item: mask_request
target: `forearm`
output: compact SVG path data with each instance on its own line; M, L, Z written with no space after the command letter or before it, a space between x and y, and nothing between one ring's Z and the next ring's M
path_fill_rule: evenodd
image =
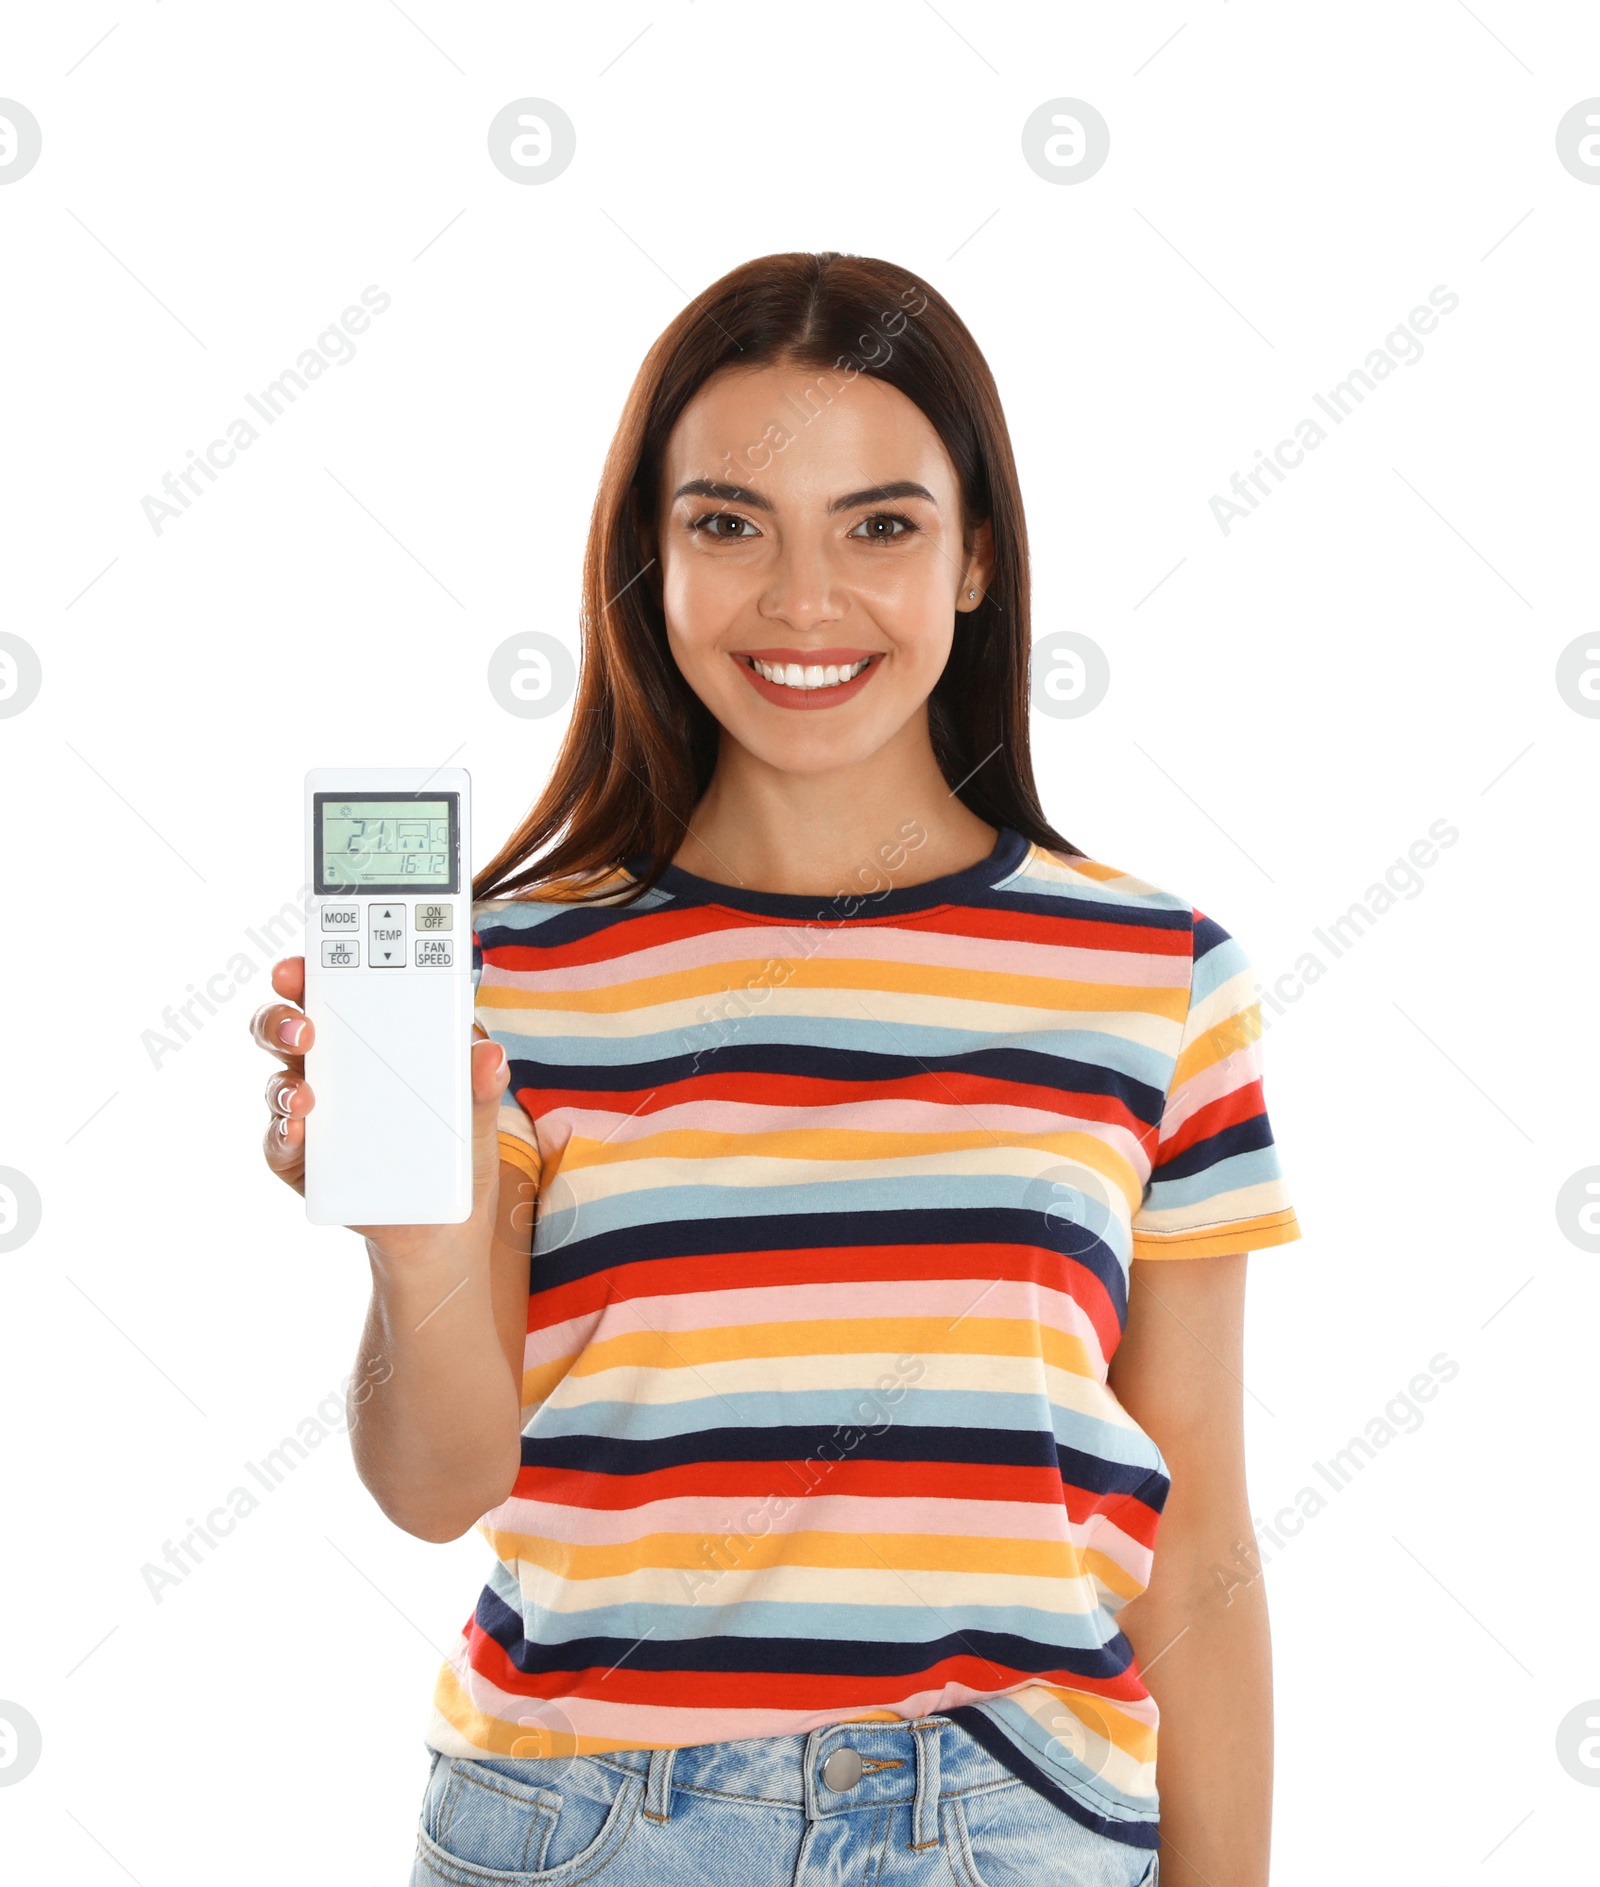
M1205 1561L1195 1554L1186 1565L1163 1565L1165 1595L1151 1604L1151 1594L1127 1607L1118 1622L1134 1646L1148 1688L1159 1706L1158 1759L1162 1887L1268 1887L1273 1745L1270 1633L1264 1581L1239 1559L1231 1545Z
M514 1381L496 1333L487 1240L481 1238L437 1262L395 1264L368 1247L372 1270L372 1292L353 1385L366 1385L365 1400L351 1409L353 1454L358 1473L385 1513L399 1526L427 1540L456 1539L472 1522L508 1496L520 1464L520 1385Z

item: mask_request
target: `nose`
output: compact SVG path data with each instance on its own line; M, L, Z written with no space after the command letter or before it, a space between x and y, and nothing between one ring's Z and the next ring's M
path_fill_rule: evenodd
M848 602L824 545L786 543L772 567L758 605L762 617L781 622L797 631L805 631L835 623L847 613Z

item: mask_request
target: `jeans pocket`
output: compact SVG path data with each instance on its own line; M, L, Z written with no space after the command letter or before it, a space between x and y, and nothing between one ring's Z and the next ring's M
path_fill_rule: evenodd
M1040 1887L1044 1881L1072 1882L1072 1887L1157 1887L1157 1855L1146 1848L1119 1841L1087 1827L1021 1781L1003 1787L979 1790L950 1800L954 1831L967 1875L966 1887Z
M449 1757L437 1765L428 1785L419 1832L414 1883L449 1883L449 1887L488 1887L489 1882L518 1887L596 1876L616 1858L633 1824L642 1792L641 1782L592 1762L539 1759L481 1760ZM538 1781L543 1768L558 1779L549 1785Z

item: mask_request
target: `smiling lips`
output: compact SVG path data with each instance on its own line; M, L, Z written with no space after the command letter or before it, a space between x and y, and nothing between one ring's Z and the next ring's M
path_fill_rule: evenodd
M813 649L774 648L734 651L735 660L760 695L774 704L790 708L812 709L836 705L858 694L881 663L870 650L833 648Z

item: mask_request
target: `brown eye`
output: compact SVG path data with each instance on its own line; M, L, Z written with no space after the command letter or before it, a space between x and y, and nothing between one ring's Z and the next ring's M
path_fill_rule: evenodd
M719 526L747 527L749 536L759 535L749 520L729 512L707 513L691 522L690 529L712 538L727 541L733 541L746 535L746 529L724 530Z
M918 529L912 520L900 514L886 513L876 513L865 518L848 534L853 537L860 537L879 542L895 541L899 537Z

